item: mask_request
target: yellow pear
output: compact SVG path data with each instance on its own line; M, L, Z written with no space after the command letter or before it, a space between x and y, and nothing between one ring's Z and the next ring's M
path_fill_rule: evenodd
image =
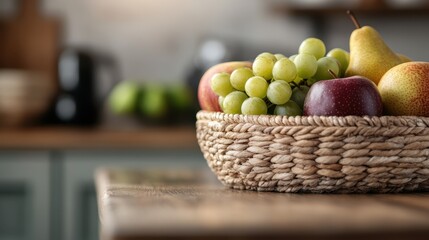
M389 47L384 41L378 32L373 28L369 26L360 27L353 14L349 13L357 28L357 29L353 31L350 37L350 60L349 65L346 71L346 76L360 75L368 78L376 84L380 81L381 77L391 68L403 62L403 60L393 51Z

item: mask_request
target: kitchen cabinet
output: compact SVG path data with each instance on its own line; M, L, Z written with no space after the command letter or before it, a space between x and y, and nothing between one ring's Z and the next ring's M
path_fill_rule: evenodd
M94 182L94 172L96 168L111 167L118 167L130 169L209 169L196 143L195 132L194 128L175 129L153 129L129 131L93 130L50 128L45 129L9 130L0 132L0 239L31 239L52 240L59 239L70 240L79 239L83 240L98 239L99 223Z
M63 204L63 235L61 239L67 240L80 239L98 239L98 219L95 190L94 185L94 173L97 168L108 167L117 167L133 169L180 169L205 168L207 165L200 152L196 150L158 150L143 149L127 151L127 150L65 151L62 158L63 180L62 194L64 198L62 202Z
M8 151L0 153L0 239L22 240L27 239L49 239L50 233L50 217L51 212L50 203L50 177L49 154L47 151Z

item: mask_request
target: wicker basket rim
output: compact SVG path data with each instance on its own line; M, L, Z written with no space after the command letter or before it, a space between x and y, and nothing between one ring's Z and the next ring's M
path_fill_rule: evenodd
M379 117L375 116L299 116L291 117L285 116L263 115L228 114L220 112L211 112L202 110L197 113L197 121L210 121L230 123L246 123L255 124L263 126L310 126L333 127L399 127L429 127L429 117L409 116L383 116Z

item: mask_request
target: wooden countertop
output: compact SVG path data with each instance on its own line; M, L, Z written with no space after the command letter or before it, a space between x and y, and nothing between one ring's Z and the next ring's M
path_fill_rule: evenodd
M425 239L429 234L429 193L401 194L344 195L338 194L292 194L264 192L241 191L223 188L208 170L206 171L173 171L167 172L112 170L99 170L96 175L98 202L103 239L155 239L169 238L190 239L228 237L259 239L277 238L300 239L369 239Z
M98 128L81 128L59 127L43 127L15 129L0 129L0 149L81 149L104 149L109 148L129 149L134 148L138 149L142 148L171 149L187 149L198 148L196 137L195 127L190 126L182 127L151 127L134 129L118 130Z

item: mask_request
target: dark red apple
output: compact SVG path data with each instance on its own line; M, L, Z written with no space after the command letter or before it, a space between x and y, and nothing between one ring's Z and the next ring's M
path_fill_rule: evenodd
M303 114L308 116L312 115L323 116L345 116L349 115L362 116L366 115L371 116L382 116L382 102L381 97L376 85L370 80L361 76L352 76L347 78L338 78L330 80L319 81L312 85L305 99Z
M217 73L225 72L228 73L232 73L236 69L244 67L252 68L252 62L242 61L237 61L235 62L227 62L218 64L208 69L202 77L199 83L198 90L198 99L200 106L202 110L211 111L215 111L219 112L222 111L219 105L218 101L218 97L212 90L210 86L210 82L212 77Z

